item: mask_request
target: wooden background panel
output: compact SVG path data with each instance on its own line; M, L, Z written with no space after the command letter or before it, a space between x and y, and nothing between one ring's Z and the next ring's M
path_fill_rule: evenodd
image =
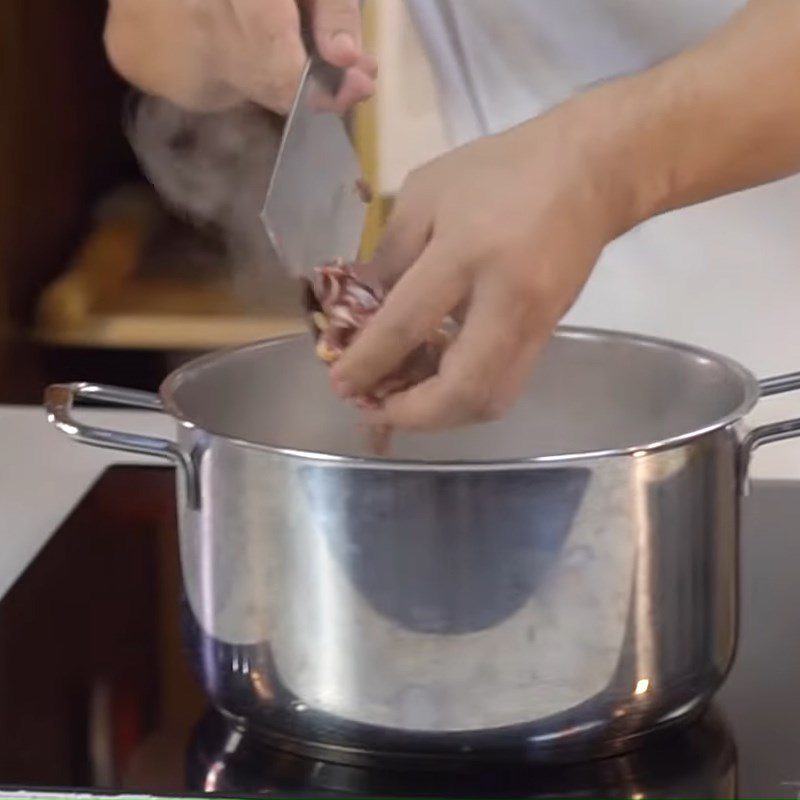
M121 109L126 89L105 60L102 37L106 0L1 0L0 7L0 106L2 113L0 128L0 292L0 315L17 323L27 323L37 293L59 271L86 231L93 202L109 188L137 171L122 132Z

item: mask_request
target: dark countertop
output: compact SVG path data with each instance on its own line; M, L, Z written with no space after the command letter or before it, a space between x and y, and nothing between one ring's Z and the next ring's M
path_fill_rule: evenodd
M343 796L363 792L385 795L478 795L622 797L688 796L797 797L800 779L800 587L795 575L800 563L800 487L780 483L757 484L745 503L741 561L742 601L741 641L735 666L711 713L697 725L651 748L616 758L546 771L471 767L465 775L394 774L377 765L372 771L323 763L264 749L233 730L207 706L183 658L179 613L181 593L175 526L173 477L169 469L113 468L89 494L0 604L0 786L86 787L152 793L200 793L205 788L232 794L270 793L274 796Z

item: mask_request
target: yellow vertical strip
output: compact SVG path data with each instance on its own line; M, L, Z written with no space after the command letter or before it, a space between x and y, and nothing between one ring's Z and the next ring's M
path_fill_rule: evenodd
M361 257L364 261L371 256L378 241L384 222L384 210L386 205L382 200L379 167L378 147L377 100L373 98L366 102L359 104L355 111L353 127L355 145L360 159L364 176L373 190L374 198L368 209L361 249ZM363 23L363 35L366 48L376 53L377 35L377 4L380 0L365 0L362 7Z

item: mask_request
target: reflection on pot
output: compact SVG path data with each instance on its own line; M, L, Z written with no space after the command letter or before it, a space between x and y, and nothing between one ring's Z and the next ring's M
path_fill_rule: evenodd
M696 724L678 733L666 734L652 746L615 757L560 766L537 766L500 758L485 762L471 758L441 760L433 756L417 756L401 762L388 762L366 751L346 755L350 763L337 763L336 751L320 751L309 745L294 752L266 748L262 742L211 711L196 728L187 757L188 787L195 791L214 792L229 795L256 794L319 797L351 796L507 797L527 798L580 797L639 798L656 797L687 798L730 798L736 796L736 751L730 732L719 714L712 709Z
M529 602L565 555L568 539L591 474L587 468L556 468L535 474L518 472L439 476L433 493L430 477L408 472L387 475L379 472L363 474L358 494L348 490L347 474L332 473L332 481L308 480L307 502L309 510L326 521L312 532L324 540L324 545L362 599L377 612L409 632L449 635L472 633L501 625ZM480 499L490 495L497 509L503 509L503 524L486 516L490 510ZM391 513L399 507L407 509L402 516ZM365 525L364 514L368 513L374 524Z

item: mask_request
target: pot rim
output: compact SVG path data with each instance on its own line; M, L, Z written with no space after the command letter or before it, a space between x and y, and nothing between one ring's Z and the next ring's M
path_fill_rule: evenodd
M735 360L705 348L665 338L608 329L577 326L559 326L552 335L580 339L622 339L649 346L671 348L693 357L711 361L723 366L743 382L743 400L727 414L704 426L665 439L634 446L507 459L465 460L461 461L445 460L417 461L412 460L336 454L259 442L219 432L199 424L183 413L175 399L175 394L188 372L211 364L231 355L278 345L301 338L307 334L293 334L222 349L194 359L171 372L160 385L159 394L164 409L184 428L201 431L232 444L277 455L339 467L382 469L400 471L497 471L527 468L531 466L581 462L620 456L638 457L682 446L694 440L737 423L753 409L761 394L758 381L752 372Z

